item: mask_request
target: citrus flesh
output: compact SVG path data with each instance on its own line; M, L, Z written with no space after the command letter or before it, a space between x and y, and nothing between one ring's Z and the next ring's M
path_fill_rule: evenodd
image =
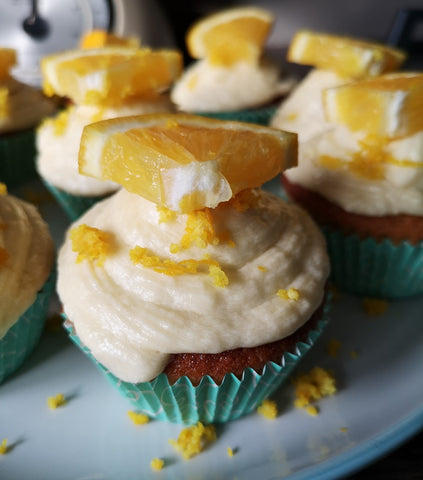
M400 137L411 135L423 129L423 73L403 73L383 75L379 77L371 78L328 89L323 92L323 102L325 114L327 120L345 125L353 131L363 131L368 134L391 138Z
M85 127L81 140L79 159L80 173L104 180L111 180L120 184L129 191L140 195L162 207L181 213L186 213L208 207L213 208L221 202L230 200L235 194L247 188L257 187L276 176L285 169L297 165L297 135L268 127L183 114L152 114L102 121Z
M123 37L110 33L105 30L99 29L95 29L88 32L81 37L79 46L83 49L88 49L104 47L109 46L118 46L139 47L140 43L138 39L134 37Z
M0 79L6 77L9 73L11 68L16 64L17 60L16 51L11 48L0 48Z
M221 11L201 19L190 28L186 37L186 42L189 53L193 58L202 59L207 58L209 62L215 65L229 66L240 61L244 61L255 64L261 56L264 44L270 32L274 22L274 16L264 9L252 7L239 7Z
M155 51L147 48L141 49L126 47L104 47L96 49L75 50L49 56L44 58L41 63L43 78L43 90L48 95L57 95L69 98L78 104L97 105L115 105L129 99L146 98L153 97L162 91L168 89L172 82L180 75L183 66L182 55L177 50L159 50Z
M317 68L335 71L339 75L352 78L359 78L367 76L375 76L398 69L404 61L406 57L405 53L398 49L349 37L316 32L308 30L300 30L292 40L287 55L287 60L296 63L313 66Z

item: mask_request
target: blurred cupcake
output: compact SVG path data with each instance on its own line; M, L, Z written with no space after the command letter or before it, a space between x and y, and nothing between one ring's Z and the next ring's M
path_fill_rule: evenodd
M33 350L39 341L44 325L50 299L55 287L55 276L52 272L54 264L54 244L49 232L47 224L43 220L34 206L15 197L7 194L4 184L0 184L0 347L0 383L17 370Z
M197 60L190 65L172 89L171 97L180 111L191 112L217 118L231 120L238 120L267 125L275 110L276 105L292 86L292 80L282 77L281 67L264 54L264 46L274 22L274 16L266 10L254 7L237 7L219 12L201 19L191 27L186 36L186 43L190 55Z
M294 63L312 67L311 69L286 99L281 102L270 121L270 126L298 133L299 143L305 142L320 133L328 130L332 127L326 120L323 110L321 97L324 89L345 84L360 78L372 77L398 69L404 61L406 57L405 53L397 49L380 44L359 39L307 30L300 30L293 38L287 53L287 61Z
M91 48L69 51L47 57L42 62L44 89L48 95L54 94L70 99L72 103L54 118L44 122L38 130L37 139L37 168L46 185L72 220L77 218L98 200L117 190L118 184L80 175L78 171L78 152L83 126L98 120L144 113L173 111L173 106L167 91L175 78L180 74L182 67L182 58L179 52L171 50L154 50L129 46L106 46L97 48Z
M36 177L35 158L35 129L42 119L53 114L56 110L55 102L45 97L40 90L20 82L13 78L10 72L17 60L15 49L0 48L0 181L7 183L9 187L14 186Z
M325 90L323 97L323 106L331 128L301 146L298 166L283 173L283 184L288 195L307 209L323 228L326 235L332 267L331 272L334 283L342 290L359 295L387 298L403 298L423 293L423 127L420 120L420 106L423 95L423 73L404 72L367 79Z
M71 226L59 255L58 270L58 290L71 338L95 361L106 376L137 409L155 418L179 423L220 422L235 419L252 411L279 386L316 340L326 323L325 297L329 265L323 237L311 219L302 209L256 187L293 163L296 157L296 135L247 123L222 121L189 115L150 115L152 116L102 122L85 127L81 147L83 169L104 169L127 181L124 188L96 205ZM155 155L128 170L123 160L136 152L150 151L154 143ZM154 177L161 191L149 188ZM101 149L91 152L95 142Z

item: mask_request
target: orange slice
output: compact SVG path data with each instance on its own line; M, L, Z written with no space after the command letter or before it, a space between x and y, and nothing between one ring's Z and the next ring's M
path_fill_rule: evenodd
M323 92L323 100L325 115L329 121L346 125L353 131L362 131L369 134L392 138L411 135L423 129L423 73L404 72L396 74L390 74L364 80L328 89Z
M16 50L9 48L0 48L0 79L8 76L10 69L16 64L17 60Z
M270 32L274 22L274 16L266 10L254 7L239 7L221 11L201 19L190 28L186 37L187 48L193 58L207 58L212 64L228 66L240 61L256 63L262 54L263 46Z
M86 49L98 48L108 46L118 46L139 47L140 43L136 37L123 37L113 34L101 29L95 29L88 32L81 37L79 48Z
M379 44L348 37L316 32L308 30L300 30L294 37L287 52L287 60L291 62L313 66L321 69L332 70L342 76L356 78L367 76L376 76L386 72L397 70L405 60L406 56L401 50Z
M258 187L285 169L295 165L297 158L297 135L268 127L238 122L218 120L193 115L177 114L152 114L107 120L86 126L82 135L79 157L79 172L103 180L111 180L120 184L129 191L138 194L159 205L174 211L186 213L207 207L214 207L221 202L231 199L236 193L247 188Z
M176 50L159 50L155 51L147 48L141 49L125 47L103 47L95 49L74 50L52 55L44 58L41 63L41 67L43 75L43 89L47 95L56 95L68 97L78 104L115 105L129 99L153 96L163 90L168 89L172 82L180 75L183 66L182 55Z

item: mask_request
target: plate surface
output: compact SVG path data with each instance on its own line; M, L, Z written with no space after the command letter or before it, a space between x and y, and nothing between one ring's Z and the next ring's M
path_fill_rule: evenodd
M271 422L256 413L227 424L217 426L218 439L208 449L189 461L184 461L168 442L171 438L176 439L182 427L155 421L136 427L126 415L131 405L113 389L90 361L68 340L64 331L46 331L39 346L30 359L20 370L0 387L0 441L5 437L13 448L8 454L0 457L0 478L7 480L130 480L151 478L172 479L252 479L271 480L334 479L351 473L391 450L423 427L423 331L422 326L423 298L389 303L385 314L370 317L363 309L362 299L342 294L333 303L330 324L320 340L299 366L296 373L309 371L314 365L333 370L338 384L338 394L318 401L319 415L314 417L293 406L294 394L292 385L286 382L273 397L279 408L279 417ZM51 225L56 242L60 244L67 221L54 204L42 204L40 208ZM48 409L46 399L60 392L68 398L67 405L55 410ZM340 340L341 344L338 357L334 358L327 353L327 344L332 339ZM156 457L164 458L166 464L162 472L152 472L149 462ZM227 454L227 446L237 452L231 459ZM270 184L270 189L279 193L277 184ZM51 308L58 310L57 298Z

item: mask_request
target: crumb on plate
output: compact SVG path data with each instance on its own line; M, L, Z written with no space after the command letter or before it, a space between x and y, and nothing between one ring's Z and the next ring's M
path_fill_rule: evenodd
M61 393L59 393L54 396L48 397L47 402L48 405L50 409L55 409L64 405L67 403L65 396Z
M275 402L271 400L267 399L265 399L257 409L257 412L264 417L268 419L272 420L276 418L278 414L277 406Z
M133 411L128 411L127 413L129 417L135 425L142 425L148 423L150 419L146 414L141 413Z
M185 428L181 431L177 440L171 439L168 441L178 451L179 451L184 459L188 460L203 451L208 444L216 440L216 433L215 428L212 424L204 426L203 423L199 422L197 424Z

